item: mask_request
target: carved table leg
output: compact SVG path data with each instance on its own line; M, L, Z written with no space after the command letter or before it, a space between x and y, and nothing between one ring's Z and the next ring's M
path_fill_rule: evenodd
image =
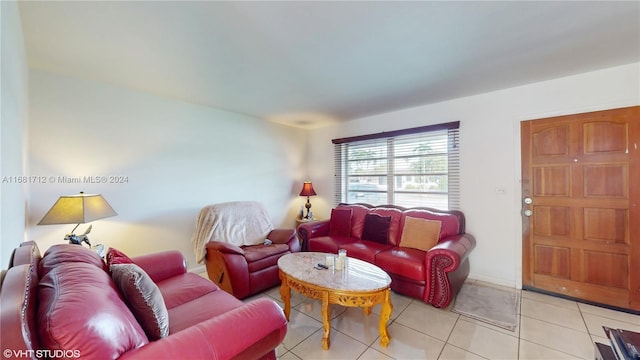
M328 350L330 346L331 317L331 311L329 301L329 292L325 290L322 294L322 306L321 308L322 312L323 332L322 343L322 347L324 350Z
M385 298L382 307L380 317L379 327L380 337L380 343L382 347L387 347L390 341L390 337L388 333L387 326L387 322L389 321L393 308L390 297L390 290L388 289L385 293Z
M288 321L289 321L290 313L290 307L291 309L290 303L291 291L287 281L286 276L282 273L280 273L281 282L280 293L282 299L284 303L284 313L287 320Z

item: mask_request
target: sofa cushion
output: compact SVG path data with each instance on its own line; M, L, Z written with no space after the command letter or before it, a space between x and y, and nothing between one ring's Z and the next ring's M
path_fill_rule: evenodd
M394 248L382 251L375 256L375 264L388 273L397 274L409 279L417 281L425 281L426 270L425 267L425 252L417 249L400 247L392 247Z
M114 282L106 271L91 264L79 262L62 263L51 269L41 280L38 286L38 324L41 346L46 349L68 351L74 355L76 351L83 358L106 359L116 359L126 352L141 347L148 343L145 333L121 297ZM68 246L79 247L77 244Z
M258 271L272 267L277 267L277 262L280 257L286 254L290 253L288 246L285 244L278 244L283 246L284 249L281 251L275 252L266 257L248 263L247 266L249 273L253 273ZM268 247L272 247L272 245Z
M437 244L440 238L441 222L436 220L432 220L409 217L405 217L405 221L401 239L400 246L413 248L427 251Z
M227 312L235 308L242 306L243 302L221 290L217 290L203 295L190 301L174 307L169 310L169 317L170 335L175 333Z
M111 247L108 251L106 257L106 263L109 269L111 265L118 264L130 264L134 263L132 259L122 252L116 249Z
M165 301L165 305L169 311L175 307L187 303L214 291L218 291L219 287L212 282L199 275L188 272L183 274L166 279L161 281L156 284L160 290Z
M138 266L134 264L115 264L110 267L112 277L127 302L127 304L147 335L150 340L156 340L169 335L169 321L167 309L161 293L158 287L144 271Z
M391 221L391 216L382 216L374 213L370 213L366 215L365 220L364 227L362 235L362 240L367 240L376 242L382 244L388 244L389 228Z
M271 245L266 245L262 244L258 245L242 247L244 252L244 256L248 263L252 263L275 255L281 255L289 252L289 246L285 244L272 243Z
M365 206L355 204L351 205L347 204L343 204L338 206L337 208L342 209L352 209L351 226L351 232L350 236L360 240L361 238L364 226L364 222L366 215L369 211L369 208Z
M347 250L347 256L355 258L374 264L376 254L384 250L388 249L392 247L392 245L382 244L372 241L363 240L343 245L339 248Z
M329 236L350 236L351 230L351 218L353 210L349 209L334 208L332 209L329 227Z
M404 226L404 222L406 221L406 217L420 218L425 219L441 221L442 225L441 224L440 240L459 234L460 226L460 222L457 216L452 214L442 213L435 213L427 210L417 209L411 209L405 211L401 222L401 226Z
M345 244L352 243L357 241L357 239L350 237L343 237L319 236L321 237L310 238L308 243L308 247L309 251L331 253L337 254L339 248Z

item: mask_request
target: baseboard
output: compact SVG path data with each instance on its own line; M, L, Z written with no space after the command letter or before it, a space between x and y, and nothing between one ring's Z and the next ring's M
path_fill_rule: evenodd
M502 279L499 279L485 276L481 276L474 274L470 275L469 274L468 280L476 280L482 282L490 283L493 284L510 288L517 289L515 282Z
M187 270L190 272L199 274L206 272L206 266L202 265L195 267Z
M574 297L569 296L541 289L536 288L531 286L524 286L523 290L534 292L546 295L586 304L596 306L613 310L627 313L635 315L640 315L640 311L629 309L591 301Z

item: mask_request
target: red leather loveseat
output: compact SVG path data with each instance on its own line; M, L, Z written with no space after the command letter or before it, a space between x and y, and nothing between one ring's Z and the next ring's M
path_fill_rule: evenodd
M187 272L183 255L175 251L157 253L133 258L133 265L126 264L126 269L144 269L146 284L141 277L132 277L136 289L155 282L161 297L144 298L145 304L163 302L166 310L160 318L166 321L158 339L152 339L158 334L150 332L138 314L141 305L126 295L116 277L112 277L106 264L95 252L81 246L64 244L52 246L42 257L35 243L29 242L14 250L9 269L5 272L0 293L0 310L2 329L2 347L7 358L14 358L153 359L275 359L275 349L286 335L287 323L282 310L273 300L259 299L245 304L199 275Z
M301 225L298 230L305 251L337 253L338 249L346 249L349 257L354 257L377 265L389 274L392 279L391 288L396 292L425 301L439 308L448 306L455 296L469 274L469 263L468 256L477 243L472 235L465 233L465 218L461 211L444 211L428 208L405 208L393 205L373 206L366 204L339 204L332 212L331 219ZM427 242L430 236L432 243L425 248L421 242Z

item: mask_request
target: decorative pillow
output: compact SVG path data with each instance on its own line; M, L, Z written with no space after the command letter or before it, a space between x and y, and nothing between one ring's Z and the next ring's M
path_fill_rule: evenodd
M439 240L442 223L440 221L424 219L410 217L406 216L400 244L400 246L413 248L427 251L437 244Z
M332 209L329 227L329 236L350 236L351 228L351 221L352 209L341 209L336 208Z
M425 219L439 221L442 223L441 230L441 238L445 238L456 235L464 231L464 226L461 227L460 220L457 215L450 213L436 212L428 210L418 209L409 209L404 212L405 217L403 218L409 217Z
M111 265L118 264L133 264L133 261L127 255L120 251L114 248L109 248L106 258L107 266L110 267Z
M169 323L168 312L164 300L158 287L140 267L134 264L115 264L110 267L113 280L117 285L131 310L150 340L157 340L168 335L169 331Z
M381 216L390 216L391 218L389 229L387 244L395 246L399 244L401 236L401 228L400 224L403 214L401 210L393 208L385 207L376 207L371 210L371 213L377 214Z
M391 221L391 216L383 216L372 213L366 214L362 236L362 239L377 242L383 244L388 244L388 239L389 229Z

